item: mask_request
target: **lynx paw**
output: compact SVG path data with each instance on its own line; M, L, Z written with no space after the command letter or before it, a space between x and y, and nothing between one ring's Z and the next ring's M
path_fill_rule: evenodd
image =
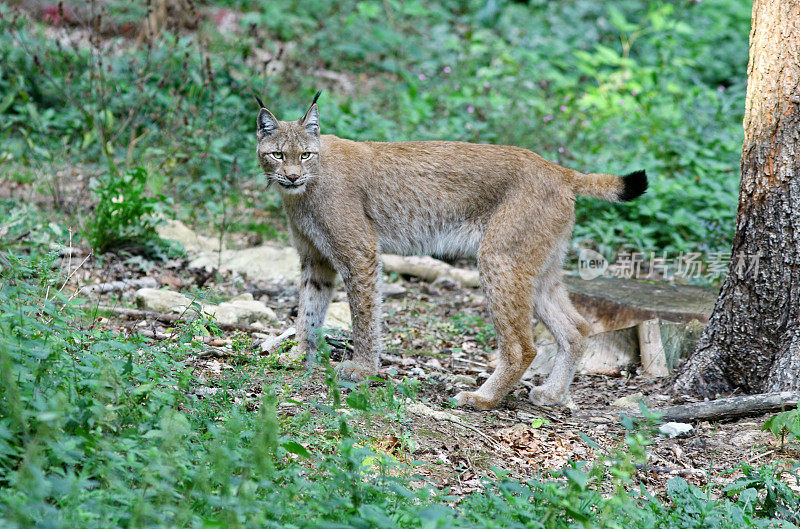
M480 410L485 410L490 409L496 406L499 400L486 398L487 397L481 395L477 392L460 392L454 398L456 406L463 407L468 406Z
M560 404L565 400L566 392L554 391L552 388L545 385L541 385L532 388L529 394L529 400L532 404L540 406L551 406Z
M356 382L360 382L371 376L373 376L377 374L376 370L355 363L351 361L343 361L336 366L335 371L340 379Z

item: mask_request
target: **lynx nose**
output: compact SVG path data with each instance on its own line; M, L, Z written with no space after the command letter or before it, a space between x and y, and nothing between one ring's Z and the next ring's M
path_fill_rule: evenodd
M286 177L289 181L293 183L298 179L299 179L300 175L296 174L287 174Z

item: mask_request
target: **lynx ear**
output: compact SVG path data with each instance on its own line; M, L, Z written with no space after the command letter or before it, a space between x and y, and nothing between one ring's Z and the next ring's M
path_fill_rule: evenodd
M278 121L270 111L262 107L259 112L257 119L257 135L259 139L261 139L276 132L278 128Z
M309 109L305 115L297 122L305 127L308 133L318 137L320 133L319 120L319 111L316 102L322 91L318 91L315 96Z

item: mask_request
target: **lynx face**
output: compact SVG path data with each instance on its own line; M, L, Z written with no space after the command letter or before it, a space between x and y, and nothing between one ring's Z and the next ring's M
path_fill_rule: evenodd
M287 122L279 121L265 108L261 108L257 120L257 134L258 142L257 151L259 163L270 183L274 182L278 184L278 190L285 194L300 194L305 191L307 183L319 175L320 161L319 113L316 104L312 104L306 115L296 121Z

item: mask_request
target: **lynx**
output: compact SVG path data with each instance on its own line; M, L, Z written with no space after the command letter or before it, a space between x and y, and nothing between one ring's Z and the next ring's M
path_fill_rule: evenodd
M257 97L260 108L257 118L257 156L264 173L281 195L293 244L301 258L301 277L297 326L299 345L292 355L315 355L316 339L328 307L337 273L345 286L353 318L352 359L337 364L339 377L356 381L378 374L381 320L381 252L410 255L475 256L492 323L498 335L499 359L496 369L479 389L456 394L455 404L480 409L494 408L521 378L537 353L533 343L532 312L546 325L558 344L558 354L551 373L543 384L532 389L528 398L536 405L558 404L566 397L590 327L572 305L561 282L561 264L569 243L574 220L574 202L577 194L613 201L628 201L642 195L648 186L644 170L621 177L597 173L584 174L548 161L533 152L518 147L448 141L400 142L359 142L321 134L317 95L308 110L298 121L278 121Z

